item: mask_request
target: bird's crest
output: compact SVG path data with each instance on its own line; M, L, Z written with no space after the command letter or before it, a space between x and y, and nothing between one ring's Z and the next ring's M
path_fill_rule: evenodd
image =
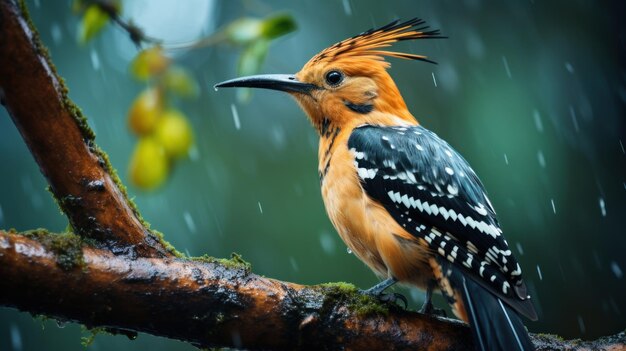
M389 46L398 41L420 39L445 38L439 35L439 30L428 30L429 26L425 25L425 21L417 18L400 23L396 20L379 28L369 30L350 38L337 43L325 49L311 59L306 66L322 62L330 62L339 58L350 57L369 59L380 61L384 61L384 56L425 61L435 63L434 61L428 60L426 56L401 52L382 50L381 49Z

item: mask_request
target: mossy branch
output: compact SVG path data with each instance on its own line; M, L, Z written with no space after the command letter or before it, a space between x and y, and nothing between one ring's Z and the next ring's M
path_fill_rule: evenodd
M391 349L472 350L470 331L465 324L449 320L426 316L381 303L358 293L354 286L347 284L332 284L309 287L257 276L250 272L250 266L237 257L230 260L208 258L184 259L155 232L150 231L127 195L107 157L94 143L94 135L80 111L69 99L62 79L57 74L29 19L24 5L14 0L0 0L0 97L50 185L51 190L63 212L68 216L74 233L53 234L40 230L23 233L0 231L0 305L81 323L89 327L131 335L141 332L182 340L200 347L222 346L251 349L343 349L362 350ZM533 336L539 350L624 349L626 335L622 334L592 342L565 341L549 336Z
M149 257L166 257L174 253L160 238L159 234L150 231L127 196L125 190L105 154L94 142L95 137L80 110L68 97L68 91L62 79L58 76L45 48L38 39L38 34L29 19L24 4L16 1L2 0L0 4L0 100L6 108L50 185L50 189L62 210L67 215L74 232L85 238L92 239L99 247L105 247L118 254Z
M471 337L467 326L461 323L405 311L394 305L382 304L371 297L360 294L353 285L340 283L309 287L262 277L251 273L249 266L236 257L230 260L167 258L131 258L81 244L78 236L71 234L54 234L40 230L24 234L0 231L0 304L67 321L78 321L90 328L99 327L152 334L185 341L200 347L230 347L250 349L283 350L299 349L322 350L350 349L357 350L397 349L468 350L472 348Z

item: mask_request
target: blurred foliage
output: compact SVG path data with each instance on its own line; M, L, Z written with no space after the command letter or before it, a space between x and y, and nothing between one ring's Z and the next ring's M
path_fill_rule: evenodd
M148 83L148 87L136 97L128 111L127 124L130 130L140 138L135 148L128 167L129 178L132 184L143 190L156 190L167 180L176 159L180 159L187 155L193 144L193 132L187 116L173 106L172 97L191 98L198 96L199 88L197 82L187 70L174 64L160 43L139 52L131 62L129 70L132 76L138 80ZM192 43L176 47L192 49L200 47L204 44L213 45L225 40L243 48L239 61L238 70L240 75L254 74L260 71L268 51L270 41L296 30L296 22L290 14L278 13L263 19L246 17L234 20L221 31ZM99 34L113 16L119 17L122 8L119 0L73 0L73 12L82 15L78 31L78 43L85 44ZM118 24L129 33L130 39L137 44L154 42L154 39L145 37L139 29L118 19ZM238 96L240 101L249 101L251 94L249 90L241 89Z
M87 0L75 0L72 4L72 9L75 14L81 15L81 19L79 23L77 38L80 44L85 44L101 32L102 29L109 23L110 15L104 9L105 6L115 13L120 13L122 8L120 0L115 0L101 1L102 6L95 2Z

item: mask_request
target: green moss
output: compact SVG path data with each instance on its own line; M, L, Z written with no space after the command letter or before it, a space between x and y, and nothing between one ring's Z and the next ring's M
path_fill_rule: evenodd
M370 315L388 315L390 305L380 301L374 297L362 293L352 284L341 282L335 283L318 284L318 288L325 294L325 299L324 304L331 303L345 303L350 310L354 311L357 315L362 317Z
M537 333L536 336L540 338L554 339L560 342L565 342L566 340L562 337L558 335L554 334L544 333Z
M103 333L107 333L106 329L102 327L92 328L88 328L85 326L81 326L81 331L84 335L81 338L81 342L82 346L86 348L92 345L97 335Z
M232 252L230 259L221 258L217 258L207 255L196 257L190 257L189 259L196 261L219 264L227 268L237 270L237 269L245 271L246 275L250 273L252 269L252 264L244 260L240 254Z
M106 153L99 148L94 142L96 136L92 129L89 127L87 119L84 115L81 110L69 97L69 90L63 79L59 75L51 59L47 48L42 44L37 31L31 19L26 5L24 0L19 0L19 6L23 17L26 21L32 34L32 40L39 55L44 58L57 81L63 105L66 110L74 119L82 134L84 140L92 151L99 159L102 167L108 172L112 179L120 190L125 200L141 223L162 245L168 252L178 257L184 257L173 246L163 239L163 235L156 231L150 229L149 223L144 220L140 214L135 204L128 196L126 187L122 183L116 171L112 166ZM59 204L58 199L55 199Z
M78 267L83 267L84 263L83 252L82 253L83 243L81 237L73 233L65 233L59 234L51 233L43 229L37 229L21 233L24 235L34 239L39 242L55 254L57 263L63 270L69 270Z

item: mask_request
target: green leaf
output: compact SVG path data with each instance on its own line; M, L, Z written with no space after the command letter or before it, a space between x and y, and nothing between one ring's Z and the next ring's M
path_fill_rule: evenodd
M260 38L245 48L240 57L238 64L238 75L243 76L259 73L268 51L269 45L269 40ZM237 97L238 101L244 103L249 101L252 95L250 89L237 89Z
M147 80L152 77L160 74L168 68L170 61L164 54L162 48L159 45L142 51L131 61L130 71L138 80Z
M79 25L78 35L78 39L79 43L84 44L86 43L102 30L104 26L108 23L109 19L108 14L101 9L98 5L90 5L85 11L82 20Z
M296 30L297 26L295 21L293 17L289 14L283 14L274 15L263 20L261 26L261 34L264 38L269 39L274 39L287 34Z
M258 39L262 34L262 21L258 19L250 18L241 18L232 22L226 27L225 32L226 36L230 42L239 45L246 45Z
M188 71L183 68L177 66L173 66L166 71L162 81L166 89L182 97L194 97L198 95L199 87L196 81Z
M265 39L258 39L244 49L239 60L238 69L238 74L243 76L247 75L251 75L260 72L261 67L267 54L269 46L269 41Z

